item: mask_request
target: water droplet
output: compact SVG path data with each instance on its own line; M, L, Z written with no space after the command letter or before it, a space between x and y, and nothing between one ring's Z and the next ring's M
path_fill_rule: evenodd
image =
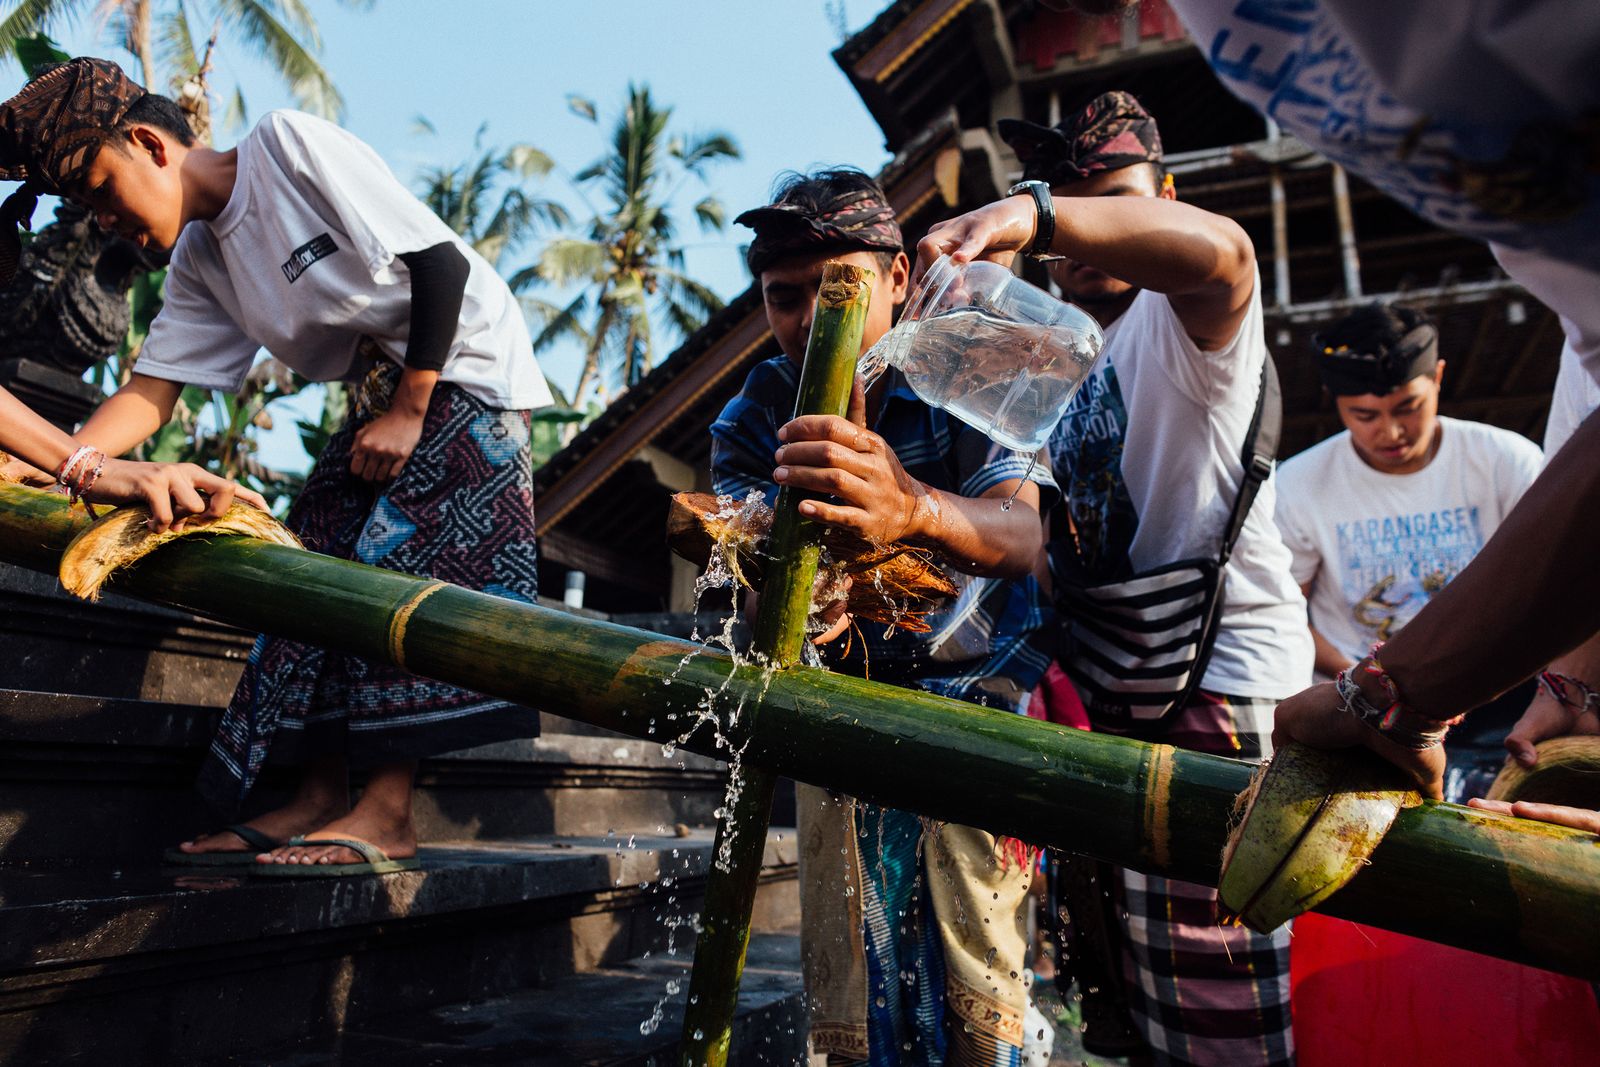
M703 1030L698 1028L692 1033L692 1038L697 1041L705 1039Z

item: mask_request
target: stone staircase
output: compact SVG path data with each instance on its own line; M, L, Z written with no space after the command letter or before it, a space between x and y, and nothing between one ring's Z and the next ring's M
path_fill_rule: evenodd
M714 761L545 716L542 736L452 754L423 763L418 779L422 869L383 877L299 881L256 879L226 870L161 868L160 849L215 823L191 789L194 773L249 647L249 636L203 620L113 596L89 606L60 595L49 578L0 568L0 1064L75 1063L426 1064L665 1064L672 1061L724 774ZM801 1058L804 1040L799 1001L796 868L793 832L775 829L769 837L749 973L740 1005L739 1063L790 1064ZM288 783L269 774L260 801L269 805Z

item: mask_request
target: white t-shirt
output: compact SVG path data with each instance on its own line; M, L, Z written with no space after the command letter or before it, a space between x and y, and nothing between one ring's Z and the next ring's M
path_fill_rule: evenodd
M1239 0L1170 0L1224 86L1281 127L1437 225L1490 242L1510 275L1561 316L1574 352L1590 375L1600 381L1600 176L1582 160L1584 140L1573 124L1600 108L1600 23L1593 0L1303 0L1292 3L1246 3ZM1541 155L1564 153L1581 206L1570 211L1488 210L1465 193L1457 165L1508 163L1537 182L1513 192L1545 196L1561 185L1563 169Z
M1346 430L1284 462L1278 472L1277 524L1293 555L1293 578L1299 584L1311 583L1310 622L1331 644L1354 661L1366 655L1373 642L1392 637L1479 552L1542 468L1540 448L1517 433L1480 423L1440 417L1440 444L1430 465L1414 473L1396 475L1375 470L1360 458Z
M1189 337L1165 295L1143 291L1107 331L1103 356L1076 396L1048 445L1054 473L1077 527L1078 551L1060 530L1052 530L1052 567L1058 575L1081 564L1084 582L1114 581L1180 560L1216 556L1244 475L1242 448L1256 407L1266 350L1259 286L1235 338L1215 352L1201 352ZM1302 595L1289 573L1290 555L1273 523L1275 479L1269 478L1261 487L1228 563L1217 639L1201 684L1207 690L1232 695L1271 698L1289 696L1311 683L1313 653ZM1063 563L1070 552L1077 563Z
M237 178L229 201L216 219L186 225L173 252L164 301L136 366L139 374L237 392L261 347L313 382L349 379L362 373L355 353L362 336L371 336L391 359L402 363L409 333L411 294L409 270L396 256L452 241L471 264L460 319L441 377L497 408L528 409L553 403L516 299L492 268L403 186L374 151L351 134L324 120L293 111L270 111L239 144Z
M1570 344L1563 348L1558 376L1553 390L1552 401L1543 444L1544 453L1547 460L1554 457L1586 418L1600 406L1600 383L1583 371L1576 353Z

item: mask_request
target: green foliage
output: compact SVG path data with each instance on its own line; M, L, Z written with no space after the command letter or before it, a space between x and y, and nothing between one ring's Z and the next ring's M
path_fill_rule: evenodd
M584 224L548 242L535 263L513 274L509 283L539 320L534 351L542 351L564 338L582 346L586 358L573 398L584 402L592 387L603 401L612 387L629 388L651 368L658 354L657 323L678 338L686 337L723 305L716 293L683 273L684 256L672 204L685 181L705 182L711 167L741 155L735 140L720 132L692 135L670 132L671 108L658 106L646 86L630 85L622 110L612 125L607 151L572 177L587 204L590 190L601 195L601 205ZM715 197L707 194L690 209L701 231L720 231L725 225L725 210ZM599 126L599 112L592 101L576 95L568 97L569 111ZM548 301L527 295L540 287L562 292L560 301Z
M91 15L104 38L125 49L139 61L139 77L149 88L176 87L200 72L204 57L192 28L197 24L247 50L277 70L299 108L335 120L343 114L344 102L320 58L322 46L318 25L306 0L21 0L0 22L0 56L16 54L24 70L30 70L30 58L37 60L36 50L24 55L23 47L54 29ZM229 111L243 118L243 100L236 88ZM370 8L372 0L341 0L347 7Z
M37 33L31 36L18 39L14 46L14 53L26 76L31 79L37 76L48 65L66 62L72 58L69 54L62 50L56 42L44 33Z

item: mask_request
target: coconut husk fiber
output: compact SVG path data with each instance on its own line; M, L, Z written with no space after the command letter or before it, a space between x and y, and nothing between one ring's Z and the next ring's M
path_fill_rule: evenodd
M1533 768L1525 768L1513 760L1509 760L1488 791L1487 798L1509 802L1522 801L1555 804L1590 809L1600 809L1600 736L1566 736L1543 741L1535 746L1537 760Z
M303 547L298 538L268 513L244 504L234 503L223 516L209 523L201 523L190 517L181 530L152 533L148 527L149 509L143 505L125 506L105 515L77 535L69 544L62 557L59 574L63 586L74 595L93 601L98 599L102 586L115 572L136 562L168 542L184 537L245 536L291 547Z
M1266 934L1327 899L1351 880L1366 863L1402 809L1422 803L1403 773L1365 749L1317 750L1293 742L1277 752L1238 799L1244 813L1227 840L1218 890L1220 919Z
M930 630L921 617L953 598L959 590L930 559L928 552L902 544L876 545L840 528L826 527L822 545L832 566L851 578L847 610L857 618L892 625L915 633ZM771 511L735 512L726 501L705 493L676 493L670 503L666 534L673 552L703 568L707 567L716 544L733 546L729 565L741 585L754 588L760 581L763 557L762 550L771 525Z

